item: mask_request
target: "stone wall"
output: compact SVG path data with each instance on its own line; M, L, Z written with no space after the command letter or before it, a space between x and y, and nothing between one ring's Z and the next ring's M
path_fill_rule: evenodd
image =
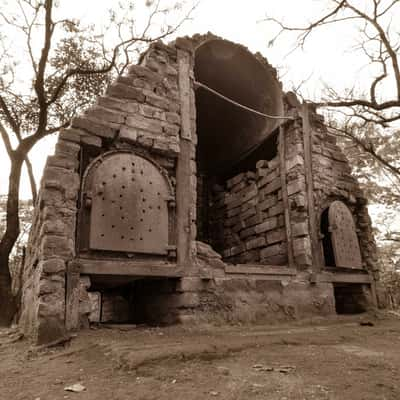
M376 246L372 230L371 220L368 213L367 201L356 180L351 174L351 167L348 161L336 143L336 139L327 129L323 122L323 118L319 115L315 113L311 113L312 141L312 159L314 194L314 199L318 217L319 225L322 213L330 204L334 200L340 200L346 204L353 214L357 231L364 268L375 274L375 279L378 279L379 264L376 255Z
M23 277L23 292L20 325L27 335L33 336L37 342L48 342L63 335L65 330L65 320L66 274L68 262L74 259L77 247L75 241L77 230L77 218L81 184L87 165L97 156L106 151L117 149L132 150L140 154L151 155L166 171L174 186L176 172L177 158L180 151L180 128L181 124L179 83L178 78L178 49L159 43L153 43L142 57L140 65L131 66L126 74L110 85L105 95L98 98L97 104L81 115L73 119L70 127L60 132L54 155L49 157L42 178L39 197L36 205L28 244Z
M70 294L68 275L80 263L76 259L83 255L88 258L110 260L114 257L127 262L131 260L128 254L108 255L80 247L86 224L82 201L87 170L98 157L112 151L129 151L152 160L170 181L177 213L169 217L174 219L173 241L178 251L167 260L181 271L181 277L156 283L149 280L133 285L144 319L172 322L190 320L196 312L224 316L229 320L255 320L280 315L292 318L311 313L334 313L333 284L329 283L310 284L310 274L315 267L320 268L317 251L312 244L312 229L319 229L319 220L314 223L312 219L313 209L319 217L332 199L340 199L348 205L355 216L365 266L371 271L377 271L375 247L365 201L355 181L351 176L349 166L318 116L311 112L311 123L304 115L304 109L287 95L285 112L291 119L283 121L275 133L280 137L274 159L253 161L255 166L215 186L197 179L196 148L197 143L195 94L193 69L195 46L208 37L195 36L178 40L170 45L155 42L141 58L139 65L131 66L125 75L118 78L89 110L73 119L70 127L60 132L54 155L49 157L45 169L37 202L24 265L22 306L20 320L21 328L38 343L51 342L66 334L67 299ZM87 325L92 309L90 291L98 291L89 278L74 270L77 277L78 309L74 328ZM263 264L262 278L246 275L238 278L235 271L229 273L229 264ZM123 303L119 293L105 290L91 297L107 301L111 321L112 310ZM196 242L196 224L203 233L205 219L209 227L208 244ZM202 186L207 192L207 214L202 208L204 201L196 209L196 197ZM288 266L273 272L267 272L266 264ZM307 143L307 125L311 125L310 147ZM306 159L311 148L312 160Z
M220 185L214 185L212 197L212 203L210 213L212 237L211 242L214 248L220 251L228 263L256 263L282 265L287 264L287 246L284 225L283 207L279 166L279 158L275 157L272 161L258 160L256 167L256 172L243 172L226 181L225 188Z

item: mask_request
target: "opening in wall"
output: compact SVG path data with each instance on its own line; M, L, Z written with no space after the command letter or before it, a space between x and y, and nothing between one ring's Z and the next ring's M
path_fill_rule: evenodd
M320 228L322 236L322 242L324 258L326 266L332 266L332 267L336 266L331 237L331 233L329 230L329 218L328 214L329 212L329 208L326 208L321 215L321 219Z
M347 284L334 284L335 307L338 314L355 314L362 313L367 311L368 301L366 293L366 288L361 284Z
M95 312L97 320L89 318L92 322L105 323L130 324L143 324L156 326L169 324L176 322L176 309L175 304L179 295L175 290L177 281L174 279L151 279L139 278L127 283L122 278L120 282L114 277L106 280L96 277L93 283L90 293L96 293L99 298L95 300L99 303L98 310Z

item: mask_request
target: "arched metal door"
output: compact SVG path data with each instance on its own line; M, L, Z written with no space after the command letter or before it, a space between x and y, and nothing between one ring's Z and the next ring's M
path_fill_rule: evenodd
M329 223L333 249L336 267L357 268L362 268L362 262L359 243L352 214L348 207L342 201L334 201L329 208Z
M91 199L89 248L97 250L159 254L167 254L168 238L168 210L169 188L166 179L155 165L146 159L134 154L121 152L107 156L96 166L91 179Z

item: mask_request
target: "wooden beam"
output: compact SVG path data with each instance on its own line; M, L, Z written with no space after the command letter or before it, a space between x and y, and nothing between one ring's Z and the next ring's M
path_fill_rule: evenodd
M183 276L182 269L171 263L146 262L142 262L110 260L81 259L83 258L75 260L80 266L80 274L97 275L106 275L129 276L152 277L179 277Z
M306 187L306 197L307 195L309 229L312 249L312 263L314 272L318 272L321 270L323 263L323 258L319 238L318 220L315 209L313 176L312 161L312 130L310 125L309 106L304 102L301 113L303 125L304 164Z
M191 117L190 98L191 94L190 69L190 55L185 51L178 48L178 70L181 120L180 143L180 152L177 159L176 183L176 218L177 252L177 261L179 266L188 269L192 264L190 247L193 233L192 214L191 209L196 200L195 188L193 188L193 181L196 176L192 176L191 165L192 146L193 148L190 115Z
M282 192L282 198L284 210L285 228L287 242L288 254L288 261L290 269L295 267L293 249L293 244L291 230L290 212L289 205L287 186L286 174L285 145L285 134L283 126L279 126L279 148L280 172Z

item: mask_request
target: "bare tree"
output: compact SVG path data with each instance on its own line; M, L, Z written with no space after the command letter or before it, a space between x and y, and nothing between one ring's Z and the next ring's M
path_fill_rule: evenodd
M33 146L43 138L54 133L67 126L72 116L92 103L114 74L121 74L136 55L142 45L171 36L188 19L195 6L189 8L178 1L174 6L163 7L161 0L145 2L149 9L147 21L138 32L134 3L126 2L122 9L110 12L110 26L104 28L108 36L98 32L94 26L82 26L80 21L54 17L60 11L54 0L14 0L14 11L0 9L0 18L2 25L0 40L0 134L11 163L7 201L5 230L0 241L0 324L9 323L16 310L16 305L11 293L11 280L9 268L9 257L20 233L19 210L19 193L22 164L26 162L31 183L33 197L36 197L36 187L28 155ZM21 59L16 59L15 41L18 37L24 40L24 51ZM171 12L178 13L178 21L172 24L167 21ZM29 79L19 79L28 74Z
M400 0L367 0L363 1L347 0L326 0L327 11L313 21L304 26L291 26L273 17L268 17L262 21L278 25L278 31L276 35L269 43L274 44L284 33L291 33L296 35L295 49L302 49L306 44L310 36L322 28L339 29L340 24L350 24L359 28L359 35L353 38L355 43L355 50L360 51L365 58L365 67L371 71L371 80L365 83L367 89L358 93L355 87L342 93L331 87L327 87L321 99L312 99L316 106L334 112L334 117L329 121L336 121L331 126L338 135L349 139L381 166L400 186L400 165L397 155L400 148L394 139L400 138L399 130L400 112L400 68L399 64L400 34L399 22L400 10Z

